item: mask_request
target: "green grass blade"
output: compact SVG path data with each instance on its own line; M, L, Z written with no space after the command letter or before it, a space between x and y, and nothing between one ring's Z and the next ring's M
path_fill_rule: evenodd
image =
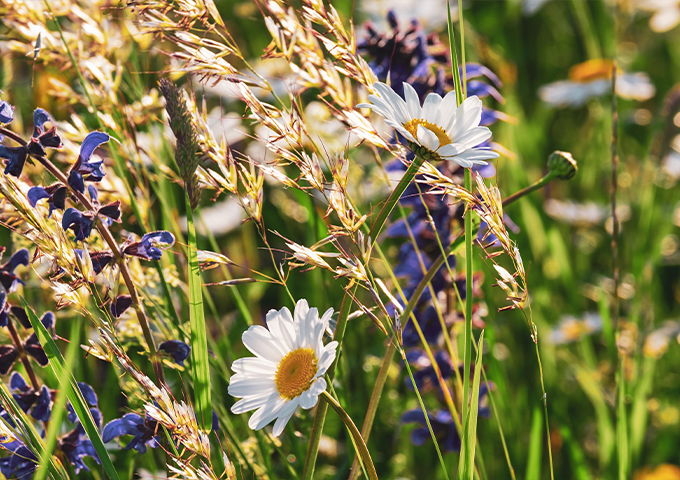
M72 388L70 382L64 382L58 392L53 406L50 421L51 428L48 429L45 441L45 451L46 455L41 456L39 466L35 473L34 480L44 480L47 475L52 453L55 447L59 430L66 407L66 401ZM67 350L65 361L65 371L72 371L76 356L79 350L79 340L81 324L81 317L77 316L71 320L71 329L69 339L69 346Z
M540 407L536 406L533 411L532 422L526 473L525 478L527 480L533 480L541 478L541 465L543 433L543 421Z
M464 430L461 445L461 449L458 476L458 480L472 480L474 473L474 466L478 412L479 398L479 388L481 375L483 342L484 331L482 331L478 343L479 347L477 353L475 368L470 401L470 406L464 424ZM464 398L464 403L468 400Z
M562 425L560 431L562 438L570 457L570 464L572 471L572 478L576 480L594 480L588 468L585 456L577 440L574 439L570 429L566 425Z
M48 458L47 464L49 471L54 479L61 478L67 480L69 476L63 465L57 457L45 454L46 450L44 443L34 427L26 413L23 412L9 391L6 385L0 382L0 404L5 409L17 426L17 428L12 428L6 423L4 419L0 418L0 422L4 422L8 430L23 434L24 444L42 461L43 456Z
M65 362L57 346L49 333L22 297L21 300L35 332L49 360L49 364L62 389L66 389L68 398L72 405L74 410L93 446L101 462L107 477L113 480L119 480L117 472L102 441L89 408L69 369L66 368Z
M625 403L625 389L624 366L623 356L620 361L620 367L617 376L617 418L616 437L618 464L618 479L623 480L627 479L628 461L628 448L627 415Z
M644 357L642 368L642 374L635 391L630 417L631 421L630 430L630 446L631 458L634 464L640 459L646 431L648 415L648 408L647 406L648 398L652 390L654 376L654 372L657 360L654 358Z
M188 193L185 193L186 202L188 242L187 255L189 270L188 274L190 322L191 330L191 359L194 384L195 406L199 424L206 430L210 429L212 416L209 363L207 340L203 303L201 276L197 255L197 245L194 221Z

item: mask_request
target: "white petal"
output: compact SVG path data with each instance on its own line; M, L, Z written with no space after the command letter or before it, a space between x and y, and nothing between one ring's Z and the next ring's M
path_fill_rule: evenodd
M298 324L303 321L304 321L306 317L309 310L309 306L306 299L300 299L296 304L294 311L294 320L296 324Z
M271 376L275 375L278 365L267 360L257 357L246 357L235 360L232 364L232 370L238 375L249 376Z
M450 143L439 148L437 151L438 154L443 157L447 157L457 155L465 151L466 149L465 145L457 143Z
M636 73L627 73L617 76L616 90L617 94L623 98L644 101L654 96L656 90L649 77L645 72L638 72Z
M278 437L283 431L285 427L297 408L298 404L299 404L298 399L294 399L286 404L281 410L278 415L278 418L274 425L272 433L274 437Z
M499 154L490 150L482 149L470 149L461 154L447 159L447 160L451 160L466 168L468 168L475 164L482 165L486 165L485 160L496 158L500 155Z
M657 11L650 20L650 26L653 31L661 33L670 30L680 23L680 9L676 4Z
M374 87L386 101L388 101L392 108L395 114L395 118L402 123L406 123L409 119L405 101L390 87L383 83L379 82L373 85Z
M295 335L295 328L291 318L289 323L290 313L287 308L284 307L281 311L271 309L266 316L266 323L269 330L274 337L281 342L287 351L291 351L296 348ZM284 311L288 311L288 315L283 314Z
M438 124L447 132L451 129L456 119L457 101L455 91L450 91L443 99L439 107L440 114L438 120Z
M463 144L468 148L472 148L477 146L491 138L492 134L489 128L485 127L474 127L459 137L456 138L456 143Z
M299 397L300 406L304 409L309 409L315 406L318 400L318 396L325 390L327 385L325 379L321 378L317 378L313 383L308 390L302 393Z
M427 94L427 96L423 104L422 111L422 119L434 124L438 124L439 109L442 99L438 94L434 93Z
M419 125L417 128L417 133L418 143L423 146L432 151L436 151L439 146L439 142L437 137L434 133L427 129Z
M398 119L399 116L390 102L378 96L374 95L369 95L368 97L375 106L373 109L375 112L380 114L387 119L391 120L394 122L401 124Z
M243 413L259 408L264 405L271 401L273 397L280 398L278 391L267 394L263 393L256 396L251 396L245 397L234 404L231 409L232 413L237 414Z
M277 390L274 378L268 378L264 377L260 378L245 378L239 375L232 377L232 378L228 388L228 393L232 396L238 398L243 398L249 396L255 396L266 393L270 395Z
M456 119L451 130L447 131L450 139L457 142L459 137L466 133L470 129L478 126L481 120L482 106L481 100L476 96L470 96L456 109Z
M322 326L319 322L318 309L314 307L308 310L305 320L301 323L300 334L300 347L315 349L316 345L316 334L317 326L322 328Z
M317 365L317 372L316 377L321 377L325 374L327 370L336 358L338 343L337 341L332 341L327 344L324 348L320 356L319 354Z
M247 349L259 357L263 358L277 364L284 357L286 353L281 347L280 343L273 338L270 332L262 326L254 325L249 328L242 336L242 340Z
M272 398L271 401L259 408L250 418L248 422L249 427L254 430L259 430L268 424L277 417L282 409L287 404L286 400L279 396L276 398Z
M417 93L413 87L409 83L403 82L404 92L406 101L407 111L410 119L422 118L422 110L420 105L420 101Z
M417 139L410 133L405 129L402 127L397 127L396 130L403 136L408 140L415 143L418 143Z
M320 319L323 325L323 329L325 330L328 328L329 322L332 317L334 310L333 308L330 308L325 311L323 315Z

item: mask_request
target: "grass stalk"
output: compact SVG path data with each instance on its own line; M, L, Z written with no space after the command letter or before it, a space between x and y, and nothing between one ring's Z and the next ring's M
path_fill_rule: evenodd
M209 361L208 354L206 325L205 321L203 304L201 276L197 255L196 233L189 193L185 192L188 237L187 238L187 247L190 319L191 331L191 360L193 376L196 411L199 423L206 431L210 430L212 416Z

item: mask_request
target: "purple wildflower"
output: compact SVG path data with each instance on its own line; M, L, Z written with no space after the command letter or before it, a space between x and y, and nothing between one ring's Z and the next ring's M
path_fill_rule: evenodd
M163 250L172 247L175 241L174 235L167 231L158 231L145 234L139 242L135 242L128 245L123 248L123 254L134 256L150 261L159 261Z
M81 193L85 193L85 181L99 182L104 178L105 174L103 166L103 160L90 161L91 156L99 146L109 141L111 137L107 133L95 131L88 134L81 145L79 156L76 162L73 166L69 174L68 182L71 187Z
M62 228L65 230L70 229L74 231L76 241L83 241L88 238L91 233L93 227L94 221L91 214L83 213L73 207L69 207L65 212L62 218Z
M169 340L160 344L159 349L169 354L178 365L184 366L184 362L189 356L191 351L191 347L185 343L178 340Z

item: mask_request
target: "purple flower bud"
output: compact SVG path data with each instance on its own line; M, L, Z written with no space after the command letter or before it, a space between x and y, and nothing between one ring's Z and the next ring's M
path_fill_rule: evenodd
M184 362L189 356L191 351L191 347L185 343L178 340L169 340L164 342L159 345L159 350L164 351L169 354L178 365L184 366Z
M23 281L13 272L19 265L26 266L29 264L30 254L26 248L16 251L5 265L0 266L0 283L8 293L14 292L20 283L23 284Z
M14 346L10 345L0 345L0 375L6 375L10 370L12 365L18 357L18 351Z
M120 203L122 203L118 200L102 207L97 211L98 215L106 217L112 221L121 222L121 216Z
M498 90L492 86L484 82L477 80L471 80L467 82L467 95L475 95L481 98L491 96L500 103L504 103L505 100Z
M84 241L91 233L93 226L93 220L90 215L83 213L72 207L66 210L62 218L62 228L65 230L70 229L74 231L76 241Z
M130 295L121 295L114 299L110 305L110 312L115 318L119 318L132 304L132 299Z
M14 107L5 101L0 101L0 123L6 124L10 123L13 119Z
M481 76L485 76L495 84L498 88L502 87L502 83L495 73L488 68L480 64L468 62L466 62L465 67L466 75L466 79L477 78ZM460 73L462 79L462 66L459 67Z
M27 197L31 206L35 208L38 202L43 199L48 199L49 210L48 215L48 219L55 209L64 210L68 189L62 183L55 183L55 184L45 187L36 186L29 189Z
M3 145L0 145L0 158L7 159L6 167L3 173L18 177L21 175L28 155L28 148L23 146L19 147L7 147Z

